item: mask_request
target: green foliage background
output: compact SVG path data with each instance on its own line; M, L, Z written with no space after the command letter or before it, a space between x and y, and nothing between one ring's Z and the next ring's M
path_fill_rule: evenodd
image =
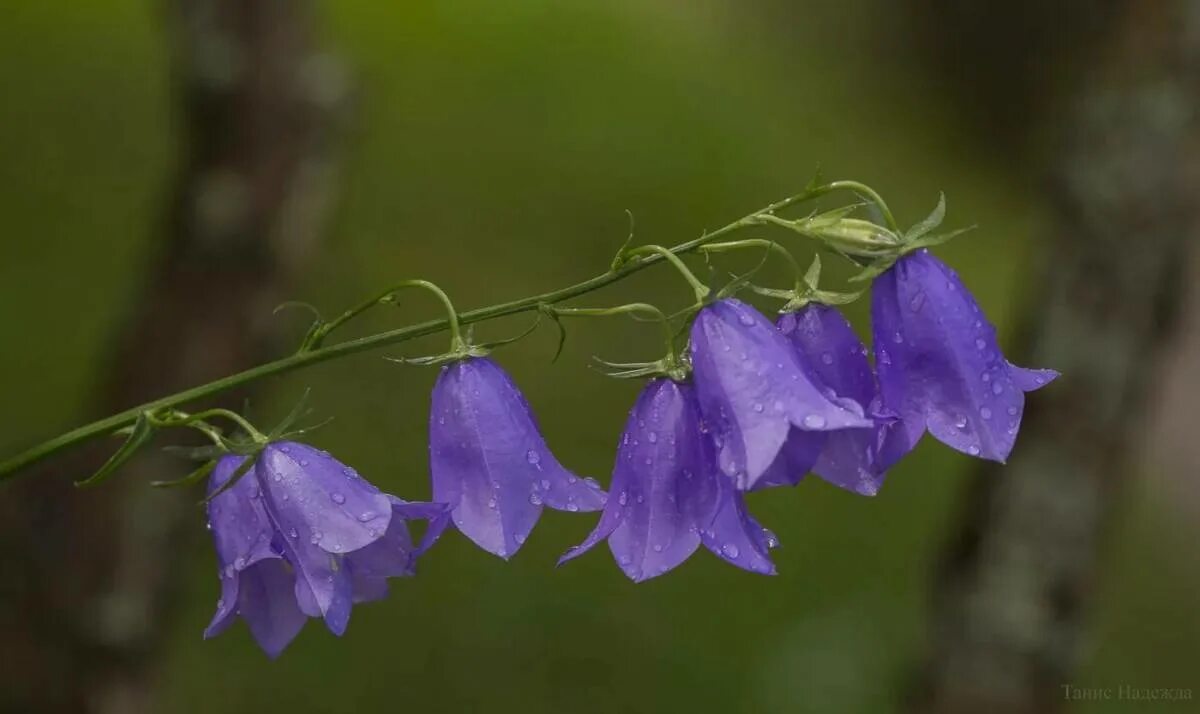
M943 188L951 200L948 225L978 223L982 228L942 249L1005 333L1022 308L1022 273L1037 259L1040 199L1029 175L917 65L875 47L896 21L883 0L810 3L781 14L778 4L460 0L443 4L346 0L320 5L325 45L349 66L360 97L345 148L339 209L298 297L335 310L400 277L437 280L464 309L556 287L601 271L628 229L624 209L634 212L641 241L678 243L801 188L819 162L830 177L856 177L880 189L905 224L924 217ZM267 662L241 626L211 643L199 640L218 593L207 543L179 553L195 565L159 673L164 711L525 711L884 712L897 706L923 643L930 572L966 482L967 458L927 442L895 472L878 499L862 499L815 481L753 499L753 509L782 538L777 578L749 576L702 552L672 575L634 587L601 550L556 571L555 557L589 530L592 518L549 512L517 559L505 565L452 532L424 563L420 578L397 583L389 601L358 608L342 642L312 623L279 662ZM80 421L118 325L159 245L168 181L176 155L162 7L140 0L98 0L87 3L11 3L0 26L0 396L0 444L5 452ZM1131 492L1102 571L1094 634L1079 685L1194 686L1200 639L1194 604L1200 589L1194 534L1141 487ZM386 489L409 498L428 498L424 425L434 371L390 365L374 354L273 381L263 414L281 414L306 385L320 411L338 417L314 438ZM638 385L608 380L585 366L590 355L635 359L654 356L656 334L634 323L575 324L560 362L551 364L555 335L545 330L498 356L526 390L561 461L607 482L617 436ZM586 301L603 305L636 297L678 306L689 294L669 270L656 270ZM436 312L416 294L402 313L375 316L363 330ZM488 337L504 336L526 323L516 320L481 328ZM441 347L440 338L404 350L415 355ZM865 303L850 310L865 329Z

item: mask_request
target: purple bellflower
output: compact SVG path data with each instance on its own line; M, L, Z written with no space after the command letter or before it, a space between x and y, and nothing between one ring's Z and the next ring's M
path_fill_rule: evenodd
M802 362L818 382L842 397L851 399L867 408L868 415L876 421L873 429L848 429L828 433L811 465L811 470L830 483L863 495L875 495L881 486L886 470L906 453L904 439L895 434L895 416L883 410L878 394L875 375L867 358L868 351L851 326L835 307L811 302L796 312L783 314L777 321L777 327L799 353ZM784 449L790 448L795 432ZM811 439L803 444L811 449Z
M717 448L717 463L724 473L734 478L737 488L750 491L765 477L764 485L786 482L789 474L802 475L820 451L820 436L797 436L791 447L783 448L793 432L824 432L845 429L866 429L874 426L859 403L839 395L831 397L814 381L785 337L755 309L731 297L716 302L699 311L691 330L691 356L702 415L709 426Z
M995 330L955 272L923 248L904 256L873 282L872 315L877 374L884 405L900 415L903 444L911 450L926 429L938 440L969 455L1004 462L1014 445L1024 407L1024 393L1038 389L1058 376L1055 370L1019 368L1008 362L999 349Z
M217 551L222 592L215 615L204 637L219 635L239 615L245 620L256 641L269 656L276 657L299 632L308 617L322 617L333 634L342 635L347 625L353 603L379 599L385 595L387 577L413 575L415 559L435 542L449 519L442 504L409 503L383 493L326 453L295 441L268 444L254 465L235 485L212 499L207 509ZM227 456L220 459L210 479L209 494L215 493L236 471L246 457ZM405 522L417 518L430 521L420 545L414 545Z
M529 405L506 372L495 362L487 357L471 357L444 366L433 389L430 419L430 463L434 500L450 504L454 526L481 548L505 559L512 557L522 546L540 516L544 504L556 509L575 512L600 510L604 506L606 494L593 479L580 479L560 465L548 448Z
M702 543L725 561L754 572L771 573L775 571L765 552L775 541L746 512L741 493L735 490L730 478L716 471L712 440L702 432L699 407L692 385L657 377L646 384L629 415L619 446L610 489L610 497L597 526L581 544L572 548L559 560L560 564L585 553L605 539L620 569L637 583L665 573L685 561Z

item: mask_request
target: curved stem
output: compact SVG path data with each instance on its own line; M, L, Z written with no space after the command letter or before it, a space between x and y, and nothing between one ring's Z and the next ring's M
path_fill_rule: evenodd
M813 189L814 197L837 190L851 190L864 196L873 202L879 209L888 228L898 235L901 231L890 209L884 200L875 190L860 182L851 180L841 180L832 182Z
M694 291L698 301L702 303L708 297L710 290L703 282L699 280L676 253L660 245L645 245L628 250L625 255L634 256L650 253L659 255L669 261L672 265L691 286Z
M38 444L0 463L0 480L6 480L33 464L80 443L113 433L132 424L142 412L176 407L213 396L257 380L358 353L383 348L452 328L448 317L344 341L328 346L318 346L200 385L145 403L81 426ZM555 304L598 290L667 259L683 266L677 255L692 251L740 229L756 225L763 216L816 197L830 190L830 186L848 187L855 182L836 182L783 199L700 237L635 261L631 261L573 285L507 302L457 314L457 323L464 325L535 310L542 304ZM376 299L353 308L333 322L339 326L379 301Z
M745 239L735 241L707 244L699 248L703 252L726 252L746 248L764 248L783 257L790 266L794 274L794 285L797 293L802 292L804 272L795 258L787 249L777 242L765 239Z
M631 303L609 308L557 308L553 311L560 316L607 316L642 313L649 315L662 326L664 338L668 356L673 359L675 358L674 334L671 328L668 317L657 307L648 303Z

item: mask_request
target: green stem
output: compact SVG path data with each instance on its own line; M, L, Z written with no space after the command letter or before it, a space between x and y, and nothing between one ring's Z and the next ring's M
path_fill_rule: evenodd
M655 254L669 261L672 265L689 284L693 289L699 303L703 303L708 297L710 290L704 283L697 278L677 254L672 250L659 245L646 245L627 250L626 255L635 256L646 254Z
M172 408L210 397L258 380L287 373L309 366L358 353L383 348L452 328L456 321L449 317L348 340L329 346L316 346L264 364L136 406L76 428L34 446L0 463L0 480L6 480L32 465L80 443L111 434L134 423L142 412ZM636 261L631 261L574 285L508 302L459 313L456 322L464 325L536 310L540 304L555 304L596 291L660 262L671 260L679 266L678 255L689 252L740 229L756 225L763 216L814 198L836 188L852 188L868 195L876 195L855 182L834 182L781 200L698 238ZM378 302L377 298L354 308L333 322L340 325ZM885 220L891 214L884 210Z
M704 252L724 252L747 248L763 248L774 252L784 258L791 268L794 274L794 285L797 293L802 292L804 272L791 253L777 242L765 239L746 239L734 241L707 244L699 248Z
M650 315L653 319L659 322L662 327L668 358L675 359L674 335L668 317L656 306L646 303L630 303L609 308L555 308L554 312L558 315L567 316L607 316L642 313Z
M870 187L860 182L851 180L841 180L832 182L816 187L808 192L812 198L831 192L839 190L851 190L864 196L873 202L878 207L887 226L893 232L899 234L901 231L890 209L882 197Z

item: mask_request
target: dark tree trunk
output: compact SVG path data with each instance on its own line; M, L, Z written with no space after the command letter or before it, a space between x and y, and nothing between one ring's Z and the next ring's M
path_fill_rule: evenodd
M95 411L104 414L251 365L272 342L271 312L317 235L332 179L329 145L344 85L331 61L313 53L310 3L279 0L180 0L170 5L182 154L163 231L162 251L150 263L147 283L114 350L111 369L101 384ZM152 491L146 481L177 475L183 464L154 455L141 458L100 488L79 492L70 483L98 465L103 448L65 457L11 485L0 504L0 558L8 572L0 581L0 708L16 712L153 712L148 674L169 617L172 589L179 576L181 544L203 532L197 492Z
M1036 317L1029 328L1028 364L1058 368L1065 375L1048 389L1031 395L1017 450L1008 466L982 465L975 476L961 524L952 536L934 593L930 656L911 706L914 712L1055 712L1068 704L1063 685L1071 684L1103 539L1126 475L1131 447L1142 437L1152 381L1177 336L1183 272L1196 243L1200 189L1200 4L1193 1L1128 2L1105 52L1108 64L1098 67L1060 131L1062 148L1050 186L1054 225L1040 257L1044 265L1041 294L1028 307Z

